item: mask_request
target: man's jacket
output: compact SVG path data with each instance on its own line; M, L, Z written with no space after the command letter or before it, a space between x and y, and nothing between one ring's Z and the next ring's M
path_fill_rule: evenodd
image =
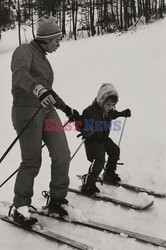
M52 89L53 79L54 81L54 76L52 68L49 62L46 57L44 50L33 40L28 44L24 44L18 47L14 52L12 58L11 66L12 74L12 85L13 103L18 105L25 106L29 106L40 107L40 103L38 99L32 92L34 86L40 84L44 87L49 88L47 89ZM56 107L63 110L66 104L60 99L58 95L56 95Z

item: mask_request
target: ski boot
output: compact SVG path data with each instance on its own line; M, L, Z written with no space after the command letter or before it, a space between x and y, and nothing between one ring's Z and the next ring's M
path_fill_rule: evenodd
M100 191L96 186L96 180L98 179L90 174L86 174L82 176L83 180L83 183L80 189L82 193L86 194L90 196L94 196L95 194L100 192Z
M29 211L29 206L22 206L24 207L13 208L13 215L12 213L13 220L19 224L20 224L25 227L30 227L34 225L34 224L38 222L37 218L31 216L31 213Z
M94 196L95 194L100 192L100 191L96 186L96 185L91 186L84 184L86 185L82 185L80 191L81 189L81 192L90 196Z
M65 209L66 206L68 206L68 200L64 198L59 199L51 198L51 196L48 204L48 210L49 214L57 214L61 217L66 216L68 216L68 212Z
M118 185L118 182L122 180L121 179L118 174L117 174L114 172L108 174L106 173L104 173L103 176L103 182L104 182L111 185Z

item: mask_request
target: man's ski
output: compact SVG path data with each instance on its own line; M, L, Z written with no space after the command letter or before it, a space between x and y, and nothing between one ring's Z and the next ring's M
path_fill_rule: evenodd
M69 222L62 218L58 217L54 217L47 214L45 209L36 209L38 210L33 210L33 212L43 216L49 217L53 219L55 219L62 222L63 223L72 223L72 224L86 227L90 228L104 232L106 231L107 232L120 235L125 235L126 237L133 238L137 240L148 244L152 244L157 246L166 247L166 240L165 240L155 237L143 234L130 230L128 230L114 226L106 225L92 221L71 221ZM59 238L54 236L58 236L52 232L44 230L37 230L33 229L33 232L37 233L41 235L52 239L58 242L63 244L71 245L70 239L67 238L67 241L67 242L62 241L65 239L63 236L59 235L58 234ZM84 245L74 241L72 246L74 248L81 249L94 249L90 246ZM0 219L11 223L23 228L22 226L14 222L6 216L1 214L0 215ZM4 206L10 206L11 204L7 202L4 201L0 202ZM30 230L29 228L25 228L25 229ZM69 239L69 244L68 243Z
M117 186L121 186L127 189L128 189L138 192L144 192L150 195L152 195L158 197L166 197L166 193L164 192L165 193L155 191L153 190L148 189L133 185L126 183L122 181L121 181L119 182L118 182ZM82 175L77 175L78 178L82 179ZM108 185L108 183L103 181L104 184Z
M24 229L45 237L53 240L60 244L65 244L75 249L84 250L90 250L94 249L92 247L87 245L63 236L59 234L55 233L51 231L49 231L44 228L36 229L38 228L32 227L25 227L13 221L13 219L5 215L0 213L0 219L4 221L12 224L20 228L22 228Z
M143 234L129 230L104 224L92 221L71 221L69 222L64 219L60 217L53 217L46 213L45 209L36 209L38 210L33 212L36 213L40 215L49 217L65 223L72 223L72 224L86 227L90 228L104 232L104 231L120 235L125 235L130 238L133 238L137 240L145 243L152 244L158 246L166 247L166 240Z
M123 201L113 198L99 194L93 195L95 196L90 196L83 193L79 190L77 189L69 188L68 191L71 192L93 199L103 201L109 202L119 205L137 210L144 210L152 206L154 202L155 201L150 201L150 202L144 205L138 205Z

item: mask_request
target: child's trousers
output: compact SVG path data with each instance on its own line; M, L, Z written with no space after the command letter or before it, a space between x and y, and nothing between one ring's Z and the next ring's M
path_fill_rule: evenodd
M112 173L116 171L116 165L120 155L120 148L109 138L108 137L104 143L85 143L85 146L87 158L92 163L89 168L89 176L88 181L90 185L94 185L99 175L104 167L105 163L105 153L109 154L108 155L108 160L105 167L105 173L110 175ZM91 179L90 177L91 175Z

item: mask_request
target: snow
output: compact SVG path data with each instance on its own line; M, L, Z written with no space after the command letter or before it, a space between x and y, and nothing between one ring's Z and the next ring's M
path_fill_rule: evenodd
M123 181L136 185L158 191L166 192L166 160L165 155L166 143L165 123L166 119L165 112L166 107L165 96L166 87L164 83L165 79L166 37L166 18L150 25L140 26L137 30L122 34L113 34L67 42L63 41L57 52L47 56L55 73L54 89L68 105L81 111L93 101L99 88L103 82L113 82L119 93L120 99L116 109L121 110L130 108L132 112L132 117L127 119L121 143L121 160L125 165L119 165L117 170ZM145 211L137 211L112 204L80 197L72 193L68 193L68 201L75 207L77 216L106 224L111 225L161 238L166 240L165 232L166 228L166 198L155 198L143 193L139 194L128 191L121 187L117 188L97 185L106 194L123 200L136 202L140 204L154 199L154 206ZM88 244L99 250L125 250L159 250L164 248L141 243L122 234L120 236L72 225L43 217L40 222L48 229ZM11 89L11 76L10 65L12 53L18 44L17 34L14 30L2 34L2 40L0 44L0 61L1 73L0 112L1 116L0 131L0 153L1 157L16 136L11 121L11 113L12 97L10 93ZM0 248L6 250L51 249L71 249L67 246L61 245L17 228L0 220ZM47 149L43 147L43 161L41 170L35 181L33 205L38 206L45 205L45 200L40 193L44 190L48 190L48 185L50 178L50 161ZM70 171L70 187L76 187L82 184L76 175L86 173L89 165L85 155L84 145L82 146L71 162ZM10 152L1 163L0 170L0 179L1 183L18 168L20 161L19 143L16 143ZM0 200L12 201L15 176L0 189ZM71 125L72 130L66 132L70 149L72 155L80 144L82 139L76 137L77 133ZM118 144L121 131L111 131L110 137ZM67 120L63 113L59 111L58 112L64 124ZM124 121L123 117L120 121L122 126ZM5 208L0 207L0 211Z

